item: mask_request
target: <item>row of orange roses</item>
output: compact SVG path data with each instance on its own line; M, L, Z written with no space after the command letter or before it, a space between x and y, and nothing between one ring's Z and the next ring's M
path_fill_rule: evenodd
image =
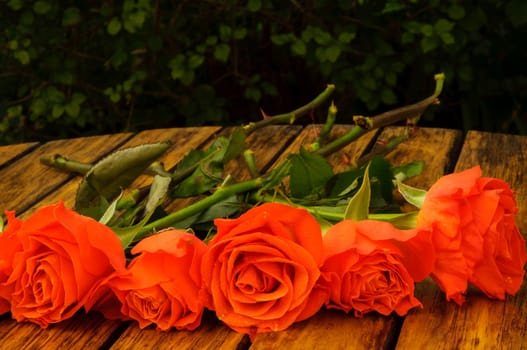
M41 208L26 220L18 220L13 212L7 212L8 225L0 237L0 314L10 312L16 321L30 321L44 327L68 318L81 309L101 311L109 319L137 320L142 328L154 323L159 330L180 329L194 330L199 326L204 309L214 310L218 318L234 330L250 334L282 330L313 315L323 307L340 309L358 316L374 311L386 315L395 312L404 316L411 308L422 306L414 294L414 283L430 275L451 300L462 304L468 283L475 285L491 298L504 299L506 294L515 294L522 283L527 256L524 241L515 223L516 205L512 189L502 180L482 177L479 167L442 177L428 192L419 214L416 229L400 230L386 222L370 220L339 222L324 233L315 218L305 210L271 202L255 207L236 219L216 219L217 234L206 244L190 233L169 229L143 239L131 249L134 257L128 265L119 239L108 227L64 207L62 203Z

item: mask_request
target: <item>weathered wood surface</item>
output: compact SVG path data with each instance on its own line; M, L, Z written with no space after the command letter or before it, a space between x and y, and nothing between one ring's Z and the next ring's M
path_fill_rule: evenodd
M368 315L361 319L335 311L322 311L312 318L294 325L287 331L258 335L251 343L247 336L235 333L215 319L209 312L201 327L195 332L158 332L151 328L140 330L135 322L122 323L104 320L99 314L80 314L71 319L43 330L32 324L17 324L6 315L0 317L0 348L11 349L70 349L74 348L99 349L128 349L132 348L161 349L404 349L527 349L527 291L525 284L515 297L509 297L505 302L489 300L476 291L470 291L466 304L461 307L445 301L444 296L431 281L418 284L416 293L424 308L411 311L407 317ZM167 168L174 167L190 149L210 144L216 135L226 132L214 127L152 130L136 134L119 134L50 142L40 145L35 143L0 147L0 210L15 210L22 216L27 216L38 207L62 199L68 206L72 205L80 178L39 165L39 157L57 153L80 161L93 162L117 149L150 142L170 140L173 144L162 160ZM472 131L467 134L455 130L419 128L387 157L394 165L420 159L427 163L423 174L409 181L412 186L427 188L442 175L480 164L485 175L504 179L516 190L519 208L518 223L521 232L527 232L527 155L527 137L484 133ZM315 139L319 126L274 126L252 133L247 142L255 153L259 170L267 170L289 152L297 151L301 145L307 145ZM328 158L334 164L343 167L368 151L377 140L385 140L404 131L393 127L380 132L372 132ZM239 160L229 165L226 171L237 178L246 178L248 174ZM178 201L168 206L169 210L185 206L189 201ZM337 126L334 134L343 134L350 126ZM147 178L140 178L136 185L146 184Z

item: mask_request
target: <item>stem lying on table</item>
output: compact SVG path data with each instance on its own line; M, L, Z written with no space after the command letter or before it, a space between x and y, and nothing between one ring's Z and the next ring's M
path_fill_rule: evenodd
M331 84L328 84L325 90L309 103L290 112L273 116L269 116L262 112L265 118L255 123L250 123L242 127L247 134L248 134L260 128L265 126L279 124L283 124L287 123L292 124L299 118L311 112L316 108L326 101L335 89L335 85Z
M266 181L261 177L234 184L218 188L214 193L184 208L174 212L160 219L151 222L140 229L137 235L137 239L138 239L156 230L167 228L182 220L202 212L209 208L213 205L234 195L254 190L262 187Z
M443 73L435 75L436 85L434 93L430 96L416 103L391 110L372 117L358 116L354 116L354 122L358 125L366 129L374 129L386 126L407 119L419 118L422 114L431 104L438 103L437 97L439 96L442 90L445 77Z

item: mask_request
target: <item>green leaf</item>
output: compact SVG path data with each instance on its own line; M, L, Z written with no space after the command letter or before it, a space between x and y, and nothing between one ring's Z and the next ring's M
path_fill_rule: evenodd
M167 196L171 179L170 177L155 175L152 183L150 187L150 191L148 197L145 208L146 214L153 213L156 208L160 205Z
M523 0L513 0L507 3L505 8L505 12L511 21L512 25L517 28L526 23L527 23L527 2Z
M397 102L397 98L395 94L393 93L392 89L387 88L383 88L381 92L381 99L384 104L391 105L396 103Z
M435 30L439 33L446 33L450 32L453 28L455 24L452 22L445 19L440 19L436 21L434 25Z
M245 28L237 28L233 33L233 39L237 40L241 40L245 38L247 35L247 29Z
M79 104L75 103L76 102L73 102L66 104L64 108L69 117L77 118L80 112L80 108Z
M247 5L247 9L251 12L256 12L260 10L262 5L261 0L249 0Z
M271 36L271 40L275 45L280 46L281 46L294 40L296 39L292 33L287 33L285 34L275 34Z
M381 13L385 14L389 13L396 12L406 9L406 6L399 1L397 0L389 0L387 1L386 1L385 5Z
M188 64L191 69L194 69L198 67L203 63L205 58L203 55L193 54L189 56L188 63Z
M421 48L424 53L430 52L431 51L438 47L438 42L436 38L430 37L424 37L421 41Z
M61 116L63 115L64 111L64 107L63 105L55 104L52 109L52 117L53 119L57 119Z
M356 37L356 33L354 32L341 32L338 37L338 41L344 44L348 44L349 43Z
M421 174L424 168L425 163L421 160L394 167L392 168L392 172L395 178L400 181L404 181L409 178L417 176Z
M115 17L111 19L111 20L108 24L107 28L107 32L111 35L115 35L119 33L122 27L122 24L120 20L116 17Z
M341 50L339 46L334 45L326 48L326 57L328 61L332 63L336 62L341 53Z
M448 15L451 19L455 20L459 20L465 17L465 9L461 6L457 4L452 4L448 9Z
M332 168L325 158L307 151L302 147L299 154L290 154L288 158L291 162L290 175L290 185L291 195L295 198L303 198L315 193L323 188L327 181L333 177L333 173Z
M357 221L364 220L368 218L369 211L371 190L370 186L369 175L369 171L370 163L366 168L363 176L362 183L359 189L355 194L349 201L344 214L344 219L348 220Z
M25 50L17 50L14 52L14 56L21 64L25 65L29 64L30 60L30 58L29 53Z
M306 53L307 52L307 48L305 44L302 40L295 40L291 45L291 50L293 54L300 56L304 56Z
M426 196L427 191L409 186L400 181L397 181L397 188L405 200L409 203L417 207L417 208L421 208Z
M237 157L243 153L247 146L246 143L246 135L245 131L241 128L236 128L231 134L225 151L223 157L222 162L225 164L231 160Z
M391 169L392 169L391 165L387 160L380 156L376 156L370 161L369 168L369 175L370 183L373 189L376 185L379 190L383 200L390 203L393 199L393 192L394 186L393 182L394 178ZM377 199L372 196L372 201Z
M449 33L445 33L441 32L443 33L439 33L439 35L442 40L445 44L450 45L454 43L455 41L455 39L453 35Z
M227 62L229 57L231 48L228 44L222 43L215 47L214 53L214 57L219 61L224 63Z
M50 11L51 7L50 3L49 3L46 1L39 0L34 3L33 8L34 12L40 15L42 15L47 13Z
M7 4L12 10L16 11L20 10L23 6L24 3L23 0L9 0Z
M116 197L108 207L98 221L106 226L114 216L117 206L118 202L122 196L122 192L120 193L118 197Z
M192 174L179 183L171 193L173 197L182 198L198 195L206 192L223 181L222 174L224 166L227 162L241 154L245 148L245 133L242 129L238 128L231 133L229 140L223 137L218 138L205 152L192 152L188 154L178 166L177 171L193 167L197 162L199 164Z
M64 11L62 19L62 25L65 26L71 26L77 24L81 21L81 17L80 10L76 7L69 7Z
M76 197L75 209L77 210L91 206L102 197L109 201L113 200L121 191L132 183L149 165L163 154L170 146L169 142L162 143L147 144L117 151L97 162L84 177L77 192Z
M425 24L420 27L420 32L426 37L430 37L432 36L434 32L434 28L432 25L428 24Z
M340 172L336 174L327 182L326 191L329 195L330 198L334 198L338 197L349 196L351 192L357 189L359 185L359 178L363 175L364 171L363 169L356 169L354 170Z

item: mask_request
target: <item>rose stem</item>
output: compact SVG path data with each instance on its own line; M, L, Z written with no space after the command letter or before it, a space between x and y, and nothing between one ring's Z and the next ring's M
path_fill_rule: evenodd
M296 109L290 112L277 115L273 116L268 116L264 114L264 119L260 120L260 121L247 124L242 127L244 131L248 134L262 127L270 125L288 123L292 124L299 118L309 113L326 101L335 89L335 85L331 84L328 84L324 91L307 104Z

